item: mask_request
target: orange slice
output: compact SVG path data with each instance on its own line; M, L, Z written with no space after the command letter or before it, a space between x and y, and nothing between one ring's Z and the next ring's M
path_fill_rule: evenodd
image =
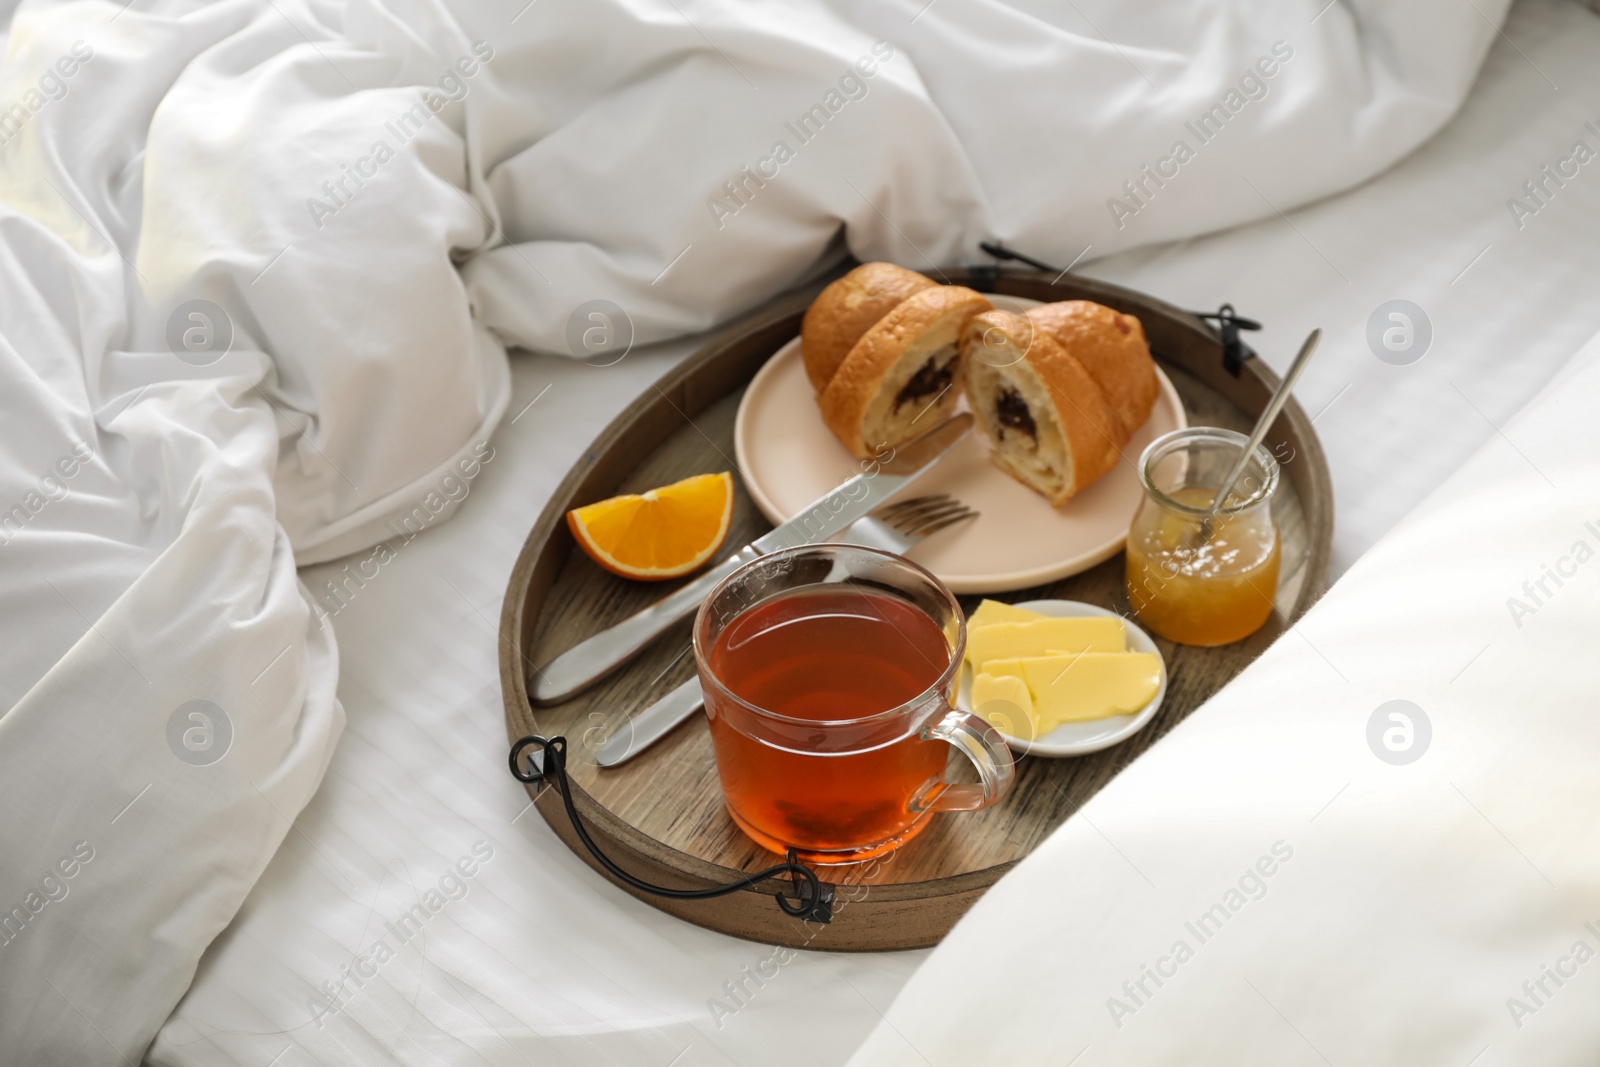
M734 494L731 473L698 475L642 494L618 496L567 512L568 525L580 546L597 564L619 575L640 580L661 580L685 575L707 562L722 545L729 529Z

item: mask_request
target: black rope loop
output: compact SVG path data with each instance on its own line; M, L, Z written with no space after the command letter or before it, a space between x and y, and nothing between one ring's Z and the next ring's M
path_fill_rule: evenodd
M774 894L778 905L788 915L808 921L826 924L831 922L834 887L822 883L813 869L797 860L795 850L789 849L783 862L727 884L699 889L676 889L658 886L640 879L620 867L601 851L581 822L569 789L566 768L566 739L561 736L550 738L529 734L511 745L509 760L512 776L526 784L541 784L548 780L557 788L575 832L587 850L605 870L627 885L642 892L671 899L698 900L724 896L786 873L792 876L794 902L782 892ZM536 763L531 755L524 764L523 754L534 745L540 749L543 758Z
M1253 331L1262 329L1261 323L1255 320L1239 316L1231 303L1225 303L1215 312L1189 312L1198 319L1216 324L1222 347L1223 366L1235 378L1241 375L1244 362L1256 356L1254 350L1239 337L1239 330ZM997 260L1020 262L1041 271L1055 274L1058 281L1066 271L1005 246L1001 242L985 241L979 243L980 249ZM998 268L991 266L973 267L973 287L984 292L993 291L998 275Z
M1007 248L999 242L990 242L986 241L979 244L980 249L998 260L1020 262L1039 270L1059 275L1066 272L1025 254Z
M1258 330L1262 329L1262 324L1255 320L1239 316L1231 303L1223 303L1217 312L1192 312L1197 318L1218 323L1224 330L1231 326L1237 329L1252 330Z

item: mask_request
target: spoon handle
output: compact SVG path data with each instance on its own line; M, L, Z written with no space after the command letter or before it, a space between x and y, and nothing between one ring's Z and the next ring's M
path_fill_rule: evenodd
M1219 488L1207 515L1207 520L1215 516L1222 507L1246 468L1252 456L1286 403L1297 380L1307 365L1320 340L1321 328L1315 328L1308 335L1285 376L1265 407L1238 459Z

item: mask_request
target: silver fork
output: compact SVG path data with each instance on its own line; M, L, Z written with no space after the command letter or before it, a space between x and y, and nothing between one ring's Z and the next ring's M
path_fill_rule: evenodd
M904 554L927 537L960 522L977 517L979 513L947 494L937 494L907 499L878 508L847 528L836 541Z
M880 507L852 524L836 541L903 554L932 534L964 521L978 517L978 513L946 493L907 499ZM601 766L614 767L630 759L658 740L703 705L698 677L692 677L617 729L596 751L596 760Z

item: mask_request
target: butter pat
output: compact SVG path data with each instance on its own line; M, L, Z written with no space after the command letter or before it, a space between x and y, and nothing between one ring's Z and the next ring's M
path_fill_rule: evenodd
M1076 658L1080 653L1072 653L1053 651L1042 656L988 660L982 666L982 672L998 678L1012 677L1026 681L1025 662L1046 662L1054 665L1058 671L1064 663Z
M1153 699L1160 685L1161 663L1157 654L1127 652L1127 631L1123 620L1115 616L1059 617L1045 615L991 600L983 600L969 619L966 658L972 669L971 708L1010 738L1039 738L1063 723L1088 721L1140 711Z
M981 672L996 678L1014 678L1025 681L1025 677L1022 658L1008 658L1004 659L993 659L983 662Z
M1032 611L989 599L984 599L968 620L967 626L969 631L1000 622L1026 622L1048 617Z
M1059 617L1039 617L1023 622L994 622L968 631L967 657L977 671L987 671L987 661L999 659L1007 660L1042 656L1052 653L1092 652L1119 653L1126 649L1126 633L1123 621L1116 616Z
M1160 679L1160 659L1156 654L1123 652L1108 653L1089 652L1076 655L1024 658L1018 661L1024 681L1032 696L1034 717L1041 734L1060 723L1083 721L1136 712L1147 704L1156 695Z
M1023 678L1019 676L997 676L980 672L974 677L971 692L971 705L977 713L1006 736L1031 738L1036 732L1033 724L1034 710L1031 694Z

